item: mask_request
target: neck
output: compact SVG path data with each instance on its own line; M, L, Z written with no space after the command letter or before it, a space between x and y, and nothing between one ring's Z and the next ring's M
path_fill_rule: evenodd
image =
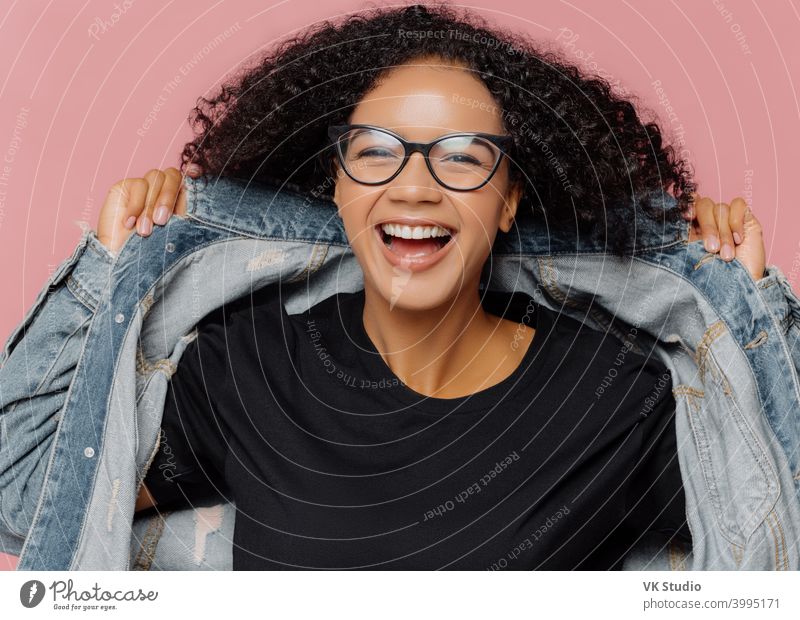
M515 350L510 347L517 324L486 312L481 304L477 286L464 287L456 299L447 301L440 306L421 311L389 306L389 301L370 288L366 288L363 319L365 331L393 373L410 388L418 393L437 398L455 398L473 393L497 383L513 372L519 364L526 349L524 345Z

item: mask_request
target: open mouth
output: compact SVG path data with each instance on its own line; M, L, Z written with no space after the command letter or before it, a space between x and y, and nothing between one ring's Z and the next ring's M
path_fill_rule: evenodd
M431 255L440 251L451 242L456 233L442 227L434 226L411 227L388 223L376 225L376 231L389 250L401 257L411 258Z

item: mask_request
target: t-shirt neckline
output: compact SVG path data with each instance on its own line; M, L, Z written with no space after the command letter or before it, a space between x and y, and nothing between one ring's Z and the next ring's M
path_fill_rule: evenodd
M416 411L435 415L458 414L490 409L508 399L509 395L521 389L529 388L539 374L544 362L545 353L544 344L551 329L552 322L546 309L529 299L535 310L532 324L535 329L534 335L519 365L513 372L498 383L469 395L453 398L441 398L428 396L417 392L403 383L384 360L367 333L363 321L364 289L352 294L353 307L349 317L348 331L355 345L362 348L364 353L374 358L370 366L375 372L375 376L388 377L397 384L387 391L398 404L399 409L412 408ZM337 304L340 309L344 306Z

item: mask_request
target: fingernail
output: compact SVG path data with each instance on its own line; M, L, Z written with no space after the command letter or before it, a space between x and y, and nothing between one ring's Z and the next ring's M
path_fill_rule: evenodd
M737 232L733 232L733 236L735 243L740 244L742 241L740 234Z
M713 235L707 238L707 248L709 252L716 252L719 248L719 239Z
M154 222L161 225L165 224L168 218L168 208L164 205L160 205L156 210L154 216Z
M733 250L729 244L723 244L721 251L721 257L725 260L731 260L734 258L734 254Z
M136 222L136 217L132 215L128 217L126 221L124 222L124 226L129 229L132 229Z
M142 218L142 222L140 230L141 234L146 236L150 234L152 230L152 224L149 218L145 216Z

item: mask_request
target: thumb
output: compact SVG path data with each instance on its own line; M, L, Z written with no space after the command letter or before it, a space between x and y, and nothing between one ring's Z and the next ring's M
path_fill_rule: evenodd
M748 270L755 280L762 278L766 262L766 252L764 244L762 226L748 206L745 211L743 219L743 226L744 238L741 243L736 249L736 256Z
M760 224L749 207L747 207L745 211L743 219L745 234L762 235L762 229Z

